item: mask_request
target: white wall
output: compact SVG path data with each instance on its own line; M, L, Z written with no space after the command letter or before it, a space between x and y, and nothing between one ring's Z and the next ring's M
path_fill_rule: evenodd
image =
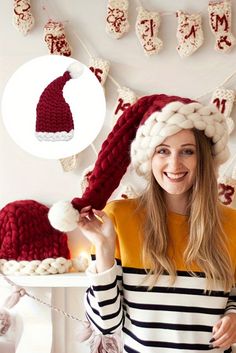
M177 1L169 0L147 0L142 2L148 10L167 12L181 9L191 12L201 12L202 16L205 41L202 47L192 56L181 60L176 50L176 26L177 20L175 15L163 16L161 28L159 35L164 42L164 48L160 53L149 58L144 55L135 33L136 9L139 1L130 0L129 18L131 27L129 33L118 41L106 35L104 18L106 11L106 0L49 0L44 2L50 17L58 20L65 21L67 35L73 49L73 57L88 65L88 55L76 37L75 32L85 42L91 54L103 57L111 62L111 75L118 81L121 86L126 86L134 90L138 96L156 93L170 94L195 98L209 91L213 91L229 75L236 70L236 46L230 54L221 54L214 51L214 38L208 26L207 0L181 0ZM95 160L94 153L90 147L80 153L77 170L69 173L63 172L59 161L36 158L22 150L12 141L0 120L0 208L12 201L19 199L34 199L49 205L61 199L71 199L80 193L80 173ZM42 9L42 1L32 0L32 8L36 21L35 27L29 35L24 37L16 31L12 24L12 1L2 0L0 4L0 78L0 96L8 79L20 65L31 59L48 53L47 48L43 41L42 29L47 19L47 14ZM98 150L103 140L111 128L111 115L117 95L116 88L109 78L105 86L107 105L107 111L105 123L101 133L93 143ZM233 155L236 151L236 128L230 138L230 147ZM236 36L236 1L233 0L233 31ZM236 74L225 87L235 89L236 85ZM75 253L74 246L79 244L76 237L71 243L71 250ZM202 99L204 103L210 100L211 92ZM232 116L236 122L236 109ZM71 348L68 353L76 352ZM24 104L28 104L26 95Z

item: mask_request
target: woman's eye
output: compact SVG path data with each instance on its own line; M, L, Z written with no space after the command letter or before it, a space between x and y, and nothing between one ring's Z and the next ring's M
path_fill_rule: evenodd
M160 149L156 151L156 153L161 154L167 154L169 151L166 149Z
M191 149L186 149L182 151L183 154L188 155L193 155L194 153L195 152Z

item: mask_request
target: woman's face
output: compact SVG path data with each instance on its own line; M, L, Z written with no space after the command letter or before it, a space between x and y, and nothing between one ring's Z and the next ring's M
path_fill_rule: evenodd
M194 133L190 130L181 130L181 131L165 139L164 142L156 147L152 160L152 171L155 178L159 185L168 193L172 195L180 195L186 193L192 186L194 182L196 174L197 157L196 154L196 143Z

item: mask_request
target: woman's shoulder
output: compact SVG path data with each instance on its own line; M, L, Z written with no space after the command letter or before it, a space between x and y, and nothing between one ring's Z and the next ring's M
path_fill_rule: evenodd
M136 210L138 205L138 201L137 198L132 198L134 199L124 199L114 200L107 203L104 209L105 212L112 213L114 214L115 213L117 214L124 213Z

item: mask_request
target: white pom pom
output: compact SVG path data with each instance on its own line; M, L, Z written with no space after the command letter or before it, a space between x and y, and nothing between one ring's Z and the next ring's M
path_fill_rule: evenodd
M69 66L67 70L69 73L72 79L75 79L81 76L84 70L83 66L82 64L78 62L75 62L73 63Z
M71 231L77 228L77 223L79 219L79 214L78 210L75 209L70 202L66 201L60 201L56 203L50 208L48 215L49 220L51 224L54 228L64 232Z

